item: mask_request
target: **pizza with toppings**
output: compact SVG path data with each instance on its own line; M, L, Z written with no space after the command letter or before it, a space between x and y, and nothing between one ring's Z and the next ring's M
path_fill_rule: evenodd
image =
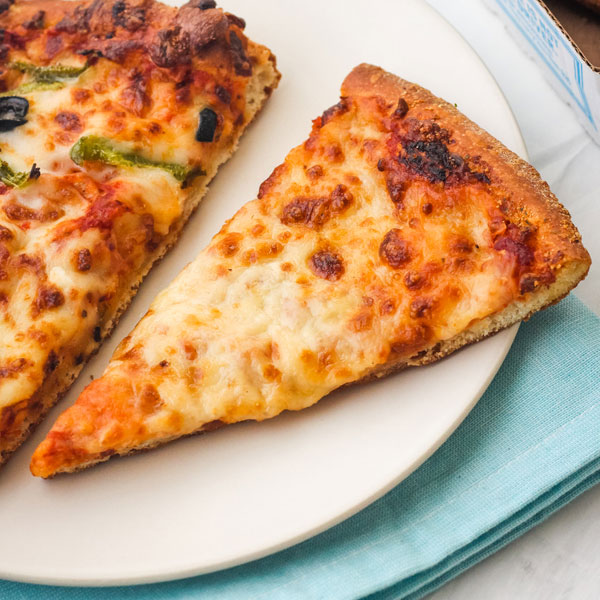
M218 168L234 151L238 139L279 80L274 58L268 49L252 42L243 34L244 20L217 8L212 0L192 0L178 9L150 0L122 0L75 2L56 0L0 1L0 339L0 464L17 447L78 374L82 366L113 327L146 273L172 244Z
M270 419L283 411L307 408L338 387L391 373L407 366L427 364L494 333L561 299L586 275L591 261L569 216L534 169L450 105L429 92L373 66L360 65L343 82L341 100L314 120L309 138L290 153L261 186L257 198L241 208L191 264L156 298L147 314L117 348L103 376L92 382L59 418L32 458L32 473L44 477L74 471L117 455L153 447L178 437L241 421Z

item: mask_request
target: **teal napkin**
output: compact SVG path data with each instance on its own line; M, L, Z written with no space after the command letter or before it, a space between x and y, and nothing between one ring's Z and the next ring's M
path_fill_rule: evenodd
M180 600L193 598L238 600L243 599L328 600L366 598L370 600L421 598L534 526L600 479L600 320L572 295L555 307L541 313L522 326L507 359L479 403L450 439L417 471L381 499L349 520L306 542L262 560L214 574L163 584L113 588L68 588L39 586L0 581L0 597L4 600L88 600L103 599Z

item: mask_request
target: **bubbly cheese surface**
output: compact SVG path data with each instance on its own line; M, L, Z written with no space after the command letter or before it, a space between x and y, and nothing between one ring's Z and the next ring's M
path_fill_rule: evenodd
M386 95L366 89L361 94L342 89L343 99L314 121L309 140L292 150L261 187L257 198L241 208L176 280L156 298L147 314L117 349L104 375L86 388L74 406L63 413L32 461L33 472L44 476L222 424L270 418L285 410L297 410L310 406L332 390L395 365L409 364L437 345L451 339L483 319L551 284L565 254L556 250L556 234L537 210L523 210L524 198L532 191L503 181L509 163L478 141L445 123L446 113L429 101Z

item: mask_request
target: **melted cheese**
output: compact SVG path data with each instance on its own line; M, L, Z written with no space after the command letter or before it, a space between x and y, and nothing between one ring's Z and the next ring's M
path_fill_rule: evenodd
M244 101L254 79L233 69L234 54L220 42L190 56L185 65L159 68L151 59L146 48L136 50L135 44L151 43L157 29L172 24L177 11L147 1L145 25L126 28L121 13L131 8L121 1L120 12L108 9L103 18L118 20L107 24L117 32L118 43L134 40L133 49L114 61L91 54L89 67L77 77L62 78L57 89L36 88L20 91L34 77L8 67L3 70L4 85L30 102L25 124L0 134L0 156L13 170L29 173L34 163L42 174L19 189L0 184L0 339L0 438L6 414L9 429L14 418L3 410L30 400L59 364L79 365L93 352L117 313L154 260L163 253L174 229L198 201L198 192L214 174L257 109L261 95L254 98L258 103L249 109ZM6 66L17 60L40 66L83 64L80 52L89 43L101 43L91 32L85 39L85 29L59 32L53 26L77 6L73 3L30 3L17 4L3 15L3 27L28 44L15 43L3 60ZM94 161L75 164L69 155L79 138L92 135L107 138L117 146L156 163L172 162L191 170L199 167L205 172L184 185L163 168L117 167ZM220 121L212 143L198 143L195 138L200 109L213 105ZM227 41L230 28L245 40L238 27L219 10L204 13L224 27L223 39ZM36 4L45 8L45 29L29 28L22 25L36 10ZM247 41L256 69L269 60L270 52ZM100 13L107 7L97 3L91 8ZM52 59L47 55L55 46L60 49ZM0 439L0 461L5 446Z
M284 410L300 410L313 404L335 388L363 378L390 365L403 364L524 297L523 277L551 280L543 257L552 241L512 222L499 207L512 192L495 179L494 165L464 158L477 147L454 143L451 132L441 129L430 107L413 106L407 115L394 113L395 101L367 96L351 96L316 120L309 140L293 150L262 186L258 198L244 206L176 280L155 299L148 313L117 349L104 375L85 389L75 405L61 416L33 459L33 472L44 476L116 454L151 445L222 423L271 418ZM545 228L541 218L534 227Z

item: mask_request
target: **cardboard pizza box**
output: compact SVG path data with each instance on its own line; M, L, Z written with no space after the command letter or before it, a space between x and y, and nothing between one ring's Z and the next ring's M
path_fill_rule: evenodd
M509 30L525 50L540 66L555 89L574 110L582 124L596 143L600 144L600 0L583 0L590 8L571 0L485 0L488 5L505 23ZM591 8L595 3L598 7L597 12Z

